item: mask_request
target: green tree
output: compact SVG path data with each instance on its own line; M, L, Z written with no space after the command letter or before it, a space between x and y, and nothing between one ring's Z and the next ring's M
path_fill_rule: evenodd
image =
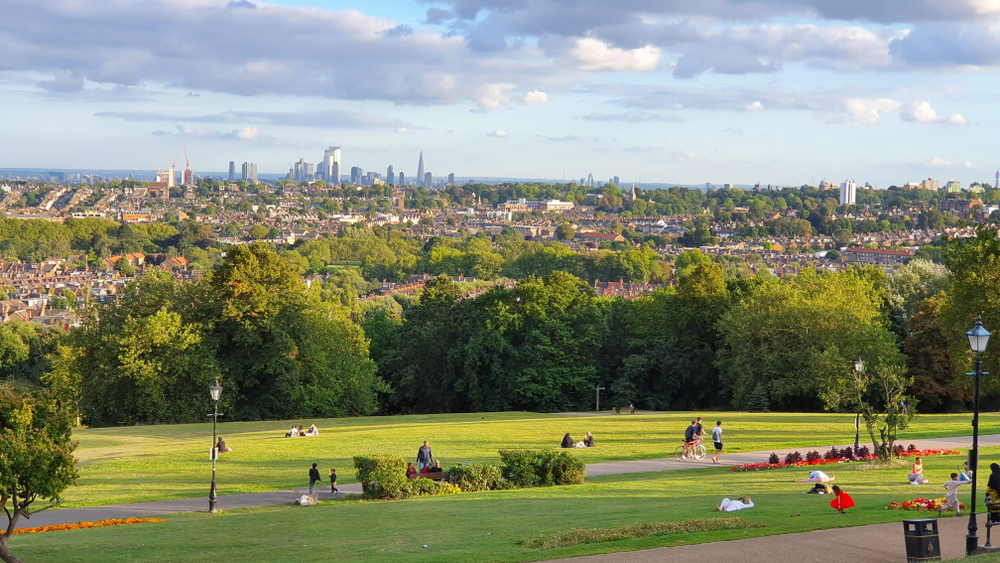
M907 325L907 336L903 344L903 350L907 359L908 376L912 378L913 383L909 391L919 402L922 412L928 413L939 412L958 412L972 404L973 396L970 381L959 374L948 353L948 342L942 329L940 315L947 302L947 296L942 292L915 304L913 314L909 317Z
M906 377L903 369L897 365L887 365L877 361L874 366L867 366L861 371L854 370L853 366L842 369L840 373L830 378L824 383L821 395L826 407L832 410L860 413L876 453L882 461L890 461L898 430L905 430L916 413L916 402L905 392L913 381ZM910 408L903 409L903 404L909 404Z
M266 226L257 224L250 227L248 231L249 237L253 240L261 240L267 238L270 230Z
M573 240L575 236L575 230L571 223L565 222L557 226L555 233L556 237L560 240Z
M0 499L0 506L8 517L8 524L0 535L0 559L7 563L22 563L9 549L9 541L21 517L27 518L38 510L30 511L36 501L48 499L53 504L59 501L62 493L77 480L76 461L72 453L77 443L71 442L72 410L52 392L19 390L3 385L0 389Z

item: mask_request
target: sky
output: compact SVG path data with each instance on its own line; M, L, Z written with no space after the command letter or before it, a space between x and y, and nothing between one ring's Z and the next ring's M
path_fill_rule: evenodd
M623 182L801 185L852 180L881 188L925 179L991 182L1000 163L993 139L1000 123L1000 0L416 0L0 0L0 168L155 169L169 165L160 147L182 168L185 147L193 169L205 174L225 174L230 160L256 162L261 173L283 173L299 158L319 163L327 146L341 146L344 175L353 166L384 173L388 165L413 177L420 151L434 176L576 179L592 174L599 183L617 175Z

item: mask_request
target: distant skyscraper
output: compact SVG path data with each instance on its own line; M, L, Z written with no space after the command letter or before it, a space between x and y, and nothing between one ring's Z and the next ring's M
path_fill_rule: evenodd
M390 165L387 168L387 176L386 180L389 185L395 185L395 179L393 167L394 166Z
M166 182L169 189L175 187L175 174L173 169L159 169L157 176L157 182Z
M228 180L232 182L236 180L236 171L235 162L230 160L229 165L229 176Z
M242 166L242 180L254 183L257 182L257 165L254 163L244 162Z
M401 171L398 176L398 185L403 186L405 186L405 176L403 172Z
M1000 189L1000 171L999 169L996 173L995 178L996 176L996 182L995 189Z
M417 173L417 177L418 181L422 178L424 178L425 171L424 168L423 152L421 151L420 153Z
M351 183L356 186L362 185L364 171L359 167L351 167Z
M340 166L341 154L339 146L332 146L325 150L323 159L318 172L321 178L329 184L337 185L340 181Z
M300 158L300 160L294 164L294 181L299 182L306 181L308 173L307 172L307 163L305 163L304 158Z
M840 185L840 205L854 205L856 202L856 183L852 180L844 180L846 181Z
M613 182L616 186L620 186L620 181L619 176L614 176L613 178Z
M448 178L448 184L451 185L455 185L455 177L454 173L449 173Z
M423 177L423 184L425 189L433 188L433 177L431 172L426 172Z
M587 186L594 187L595 185L593 175L592 173L589 173L587 179Z

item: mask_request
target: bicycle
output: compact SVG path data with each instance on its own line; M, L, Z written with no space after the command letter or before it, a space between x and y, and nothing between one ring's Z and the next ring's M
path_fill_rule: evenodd
M702 461L707 455L707 451L701 443L689 442L675 448L675 459L678 461L683 461L688 457L692 457L697 460ZM687 450L688 454L685 454L685 450Z

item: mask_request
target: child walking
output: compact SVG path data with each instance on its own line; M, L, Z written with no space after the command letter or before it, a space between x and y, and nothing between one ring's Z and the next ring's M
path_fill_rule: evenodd
M954 510L956 516L960 516L960 503L958 499L958 487L972 481L960 481L958 473L951 473L951 480L946 482L942 487L948 490L946 494L945 501L938 510L938 516L941 516L942 511L950 509Z
M337 482L336 468L332 468L329 475L330 479L331 493L334 494L338 493L340 491L336 488Z

